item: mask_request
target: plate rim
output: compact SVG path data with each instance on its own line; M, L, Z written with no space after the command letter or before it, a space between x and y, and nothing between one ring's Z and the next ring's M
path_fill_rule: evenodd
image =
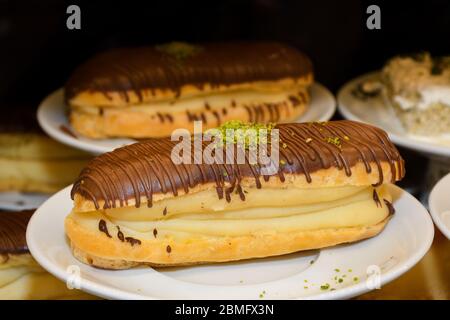
M46 109L50 107L47 101L56 95L60 94L65 90L61 87L48 94L40 103L36 112L38 122L41 127L49 136L58 141L69 146L95 154L99 154L111 151L115 149L104 146L99 146L92 143L78 140L66 134L63 134L53 127L48 121L46 114ZM337 100L334 94L324 85L318 82L314 82L313 85L323 92L325 99L330 99L331 102L324 113L315 121L327 121L335 114L337 106ZM62 104L57 107L59 110L67 108L65 104ZM305 115L303 114L297 119L292 122L297 122ZM127 138L115 138L117 139L130 140L134 140ZM113 137L109 140L115 140Z
M420 214L426 223L422 226L427 232L427 238L418 245L418 249L412 254L401 264L392 268L385 273L381 275L381 285L391 282L409 270L421 260L428 251L432 244L434 237L434 226L431 218L424 206L414 197L406 191L395 185L391 185L395 190L402 193L411 201L418 205L419 210L415 210L416 214ZM83 279L83 285L81 290L97 296L109 299L142 300L142 299L155 300L162 300L164 298L128 292L109 286L103 285L88 279ZM67 273L48 259L46 255L41 253L33 241L34 226L34 222L43 214L39 207L31 218L26 231L26 238L30 252L35 259L42 267L62 281L66 282L68 277ZM327 299L347 299L371 291L363 281L338 290L318 294L310 296L293 298L293 300L303 299L308 300L314 299L318 300ZM50 201L60 193L68 192L72 185L61 190L46 201L43 205Z
M428 201L428 205L430 209L430 213L435 224L442 233L450 240L450 228L447 227L442 220L441 216L436 207L436 200L437 194L442 187L443 189L446 185L450 185L450 173L448 173L437 182L430 193Z
M417 151L423 153L439 156L450 157L450 147L443 145L429 143L419 139L414 139L413 137L403 136L393 133L380 126L384 130L387 132L391 140L396 144L411 150ZM377 126L379 125L360 118L352 112L349 109L343 102L343 97L350 88L356 83L368 78L371 78L380 74L380 71L371 71L358 76L348 81L343 85L339 89L336 96L337 104L337 108L340 113L345 119L357 121Z
M110 151L109 149L101 147L97 147L95 148L88 144L81 146L76 139L65 134L61 134L54 129L46 117L46 108L49 108L47 101L51 99L54 96L63 93L63 88L61 87L48 94L40 103L37 109L36 114L37 120L39 125L47 135L59 142L74 148L95 154L99 154ZM62 104L61 106L58 106L58 109L66 109L66 105Z

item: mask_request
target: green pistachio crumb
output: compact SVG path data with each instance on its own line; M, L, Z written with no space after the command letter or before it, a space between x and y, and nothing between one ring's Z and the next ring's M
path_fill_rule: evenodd
M327 290L331 287L330 286L327 282L326 284L320 286L320 289L323 290Z
M340 138L336 136L337 137L331 137L325 138L325 142L330 143L328 144L332 144L339 148L343 147L342 146Z
M202 51L202 48L198 46L183 42L172 42L156 46L156 50L164 53L169 55L175 59L179 61L193 56Z
M206 131L206 134L211 134L220 137L219 142L218 139L213 140L220 146L226 144L241 144L245 149L249 149L251 147L255 147L261 143L268 143L268 136L270 136L272 130L276 125L272 123L266 124L252 123L248 123L238 120L232 120L227 122L226 122L217 128L210 129ZM266 130L267 134L260 136L260 130Z

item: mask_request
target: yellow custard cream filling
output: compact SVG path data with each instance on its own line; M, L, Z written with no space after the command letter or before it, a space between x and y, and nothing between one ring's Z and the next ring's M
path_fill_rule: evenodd
M163 218L169 218L176 215L198 213L204 214L211 213L217 214L225 211L248 210L254 208L277 208L282 210L272 210L275 212L280 211L281 213L289 207L312 205L322 205L324 203L349 197L370 188L366 186L344 186L345 187L299 189L293 187L281 188L248 188L243 190L245 201L241 200L238 194L234 192L231 195L231 201L227 202L225 198L219 199L216 191L214 188L196 193L184 195L167 199L153 203L152 207L148 208L145 204L138 208L132 207L127 207L103 210L105 214L113 219L124 220L138 220L142 221L155 220Z
M375 188L379 201L374 201L374 187L368 186L347 186L343 187L300 189L289 188L285 189L252 189L247 192L245 201L240 200L238 195L233 195L232 200L229 204L224 200L218 200L217 195L213 194L211 190L161 201L151 208L143 207L138 208L130 207L82 213L72 212L70 217L85 227L98 230L99 219L105 220L110 231L116 230L117 225L125 235L134 237L141 240L154 238L154 230L157 230L158 238L166 237L219 236L238 236L258 233L295 232L305 230L312 230L332 228L340 228L375 225L386 219L389 214L389 209L382 199L392 202L392 198L384 186ZM250 207L253 203L259 205Z

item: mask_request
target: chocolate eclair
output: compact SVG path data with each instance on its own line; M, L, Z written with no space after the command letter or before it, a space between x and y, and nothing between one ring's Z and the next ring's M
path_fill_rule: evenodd
M34 115L35 111L25 106L25 108L17 108L9 113L5 119L0 120L0 191L11 191L34 192L52 193L72 183L91 156L84 152L71 148L51 139L39 128Z
M41 267L37 263L32 257L28 250L25 235L28 222L33 213L33 210L19 212L0 212L0 300L11 299L76 299L93 298L77 290L69 290L65 284L48 273Z
M260 162L252 163L250 157L245 157L243 163L228 161L224 163L176 163L171 155L176 143L167 138L153 139L124 147L97 157L82 171L72 190L74 206L64 225L74 254L79 260L98 267L116 269L127 268L139 265L168 266L220 262L280 255L303 250L321 248L359 240L377 235L387 223L394 210L388 184L398 181L404 176L404 161L384 131L371 125L350 121L334 121L318 123L279 124L273 127L266 126L268 130L278 129L278 138L266 140L267 144L279 144L277 170L266 175Z
M202 121L204 129L216 127L229 120L239 120L264 123L275 122L288 122L297 118L305 111L310 99L308 88L313 83L313 74L311 62L307 56L293 48L279 43L253 42L191 44L175 42L167 44L150 47L116 49L98 54L76 69L65 85L65 98L70 108L70 121L72 126L78 133L91 138L122 137L141 138L170 136L173 130L179 128L186 128L193 131L193 121Z

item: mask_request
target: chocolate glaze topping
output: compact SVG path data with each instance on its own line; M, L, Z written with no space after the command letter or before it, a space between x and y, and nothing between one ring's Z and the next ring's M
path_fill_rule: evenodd
M76 69L66 84L65 89L66 101L83 91L96 91L103 92L107 98L110 91L119 92L128 101L127 91L133 91L142 100L142 89L168 89L174 92L174 97L178 97L182 86L189 84L202 88L206 83L213 86L237 84L254 81L271 80L276 80L284 78L298 78L312 73L312 66L308 57L295 49L279 43L263 42L236 42L232 43L212 43L196 45L174 43L163 46L117 49L98 54Z
M21 212L0 212L0 254L19 254L28 253L28 249L25 236L26 232L26 228L29 221L34 211L35 210L29 210Z
M312 182L311 173L318 170L333 167L344 171L350 177L352 173L351 167L357 163L362 163L370 174L371 164L377 166L380 170L378 185L383 183L382 161L389 162L393 177L392 182L399 180L404 176L404 162L397 150L383 130L366 124L346 120L321 123L308 123L280 124L275 127L279 129L280 137L280 164L278 172L272 176L261 175L259 165L251 165L247 158L245 164L174 164L171 159L171 150L179 141L170 141L170 138L152 139L117 149L94 158L81 173L74 185L71 194L72 198L78 193L88 200L92 200L98 210L102 201L102 208L111 208L128 205L129 199L134 199L136 207L141 206L141 197L147 198L147 206L152 207L154 193L171 193L176 197L181 189L186 193L196 185L210 182L215 183L218 197L229 201L235 193L244 202L245 193L239 184L243 177L255 178L256 187L261 188L261 179L267 180L274 178L284 182L286 174L303 174L308 182ZM203 141L204 147L212 143ZM396 162L400 170L396 171Z

